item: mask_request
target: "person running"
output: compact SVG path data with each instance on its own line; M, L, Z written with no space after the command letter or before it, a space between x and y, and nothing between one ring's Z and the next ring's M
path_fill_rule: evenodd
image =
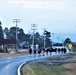
M30 46L29 51L30 57L32 53L32 50Z
M41 47L38 51L38 55L40 56L41 52Z
M36 56L36 49L32 50L34 51L34 55Z
M43 48L43 56L45 56L45 48Z

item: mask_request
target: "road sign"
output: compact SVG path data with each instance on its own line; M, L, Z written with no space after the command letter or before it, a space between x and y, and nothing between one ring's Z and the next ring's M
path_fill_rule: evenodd
M68 44L68 47L71 51L73 47L72 44Z

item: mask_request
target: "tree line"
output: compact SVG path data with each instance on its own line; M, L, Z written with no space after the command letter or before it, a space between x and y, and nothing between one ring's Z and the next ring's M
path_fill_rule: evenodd
M37 44L41 47L43 47L44 45L44 34L45 36L45 43L46 41L45 45L47 47L51 47L52 42L51 39L51 33L49 31L45 30L41 36L39 32L36 32L34 35L34 44L36 45ZM23 29L18 27L17 27L18 41L18 45L20 48L20 44L24 44L22 46L24 47L30 45L32 45L33 33L25 33ZM11 39L16 39L16 27L10 27L12 28L5 27L5 29L2 28L2 24L0 20L0 38ZM69 39L71 38L67 38L64 40L64 44L71 43L73 42ZM0 44L1 46L1 42Z
M23 46L32 45L33 33L25 33L24 30L22 28L17 27L17 35L18 35L18 46L20 46L20 43L25 42L25 44L23 44ZM51 46L51 39L50 38L51 37L51 33L47 31L44 31L42 35L39 34L39 32L37 32L34 34L34 43L35 45L38 44L40 46L43 47L44 44L43 44L44 43L44 36L43 35L45 34L45 41L46 41L46 45L45 46L48 47L48 46ZM7 28L6 26L5 29L2 29L2 27L0 23L0 38L5 38L5 39L16 39L16 27ZM1 22L0 22L1 23Z

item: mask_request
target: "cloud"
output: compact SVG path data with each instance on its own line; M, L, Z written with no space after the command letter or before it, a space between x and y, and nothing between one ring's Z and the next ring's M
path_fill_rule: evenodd
M65 8L65 6L62 1L57 1L53 0L55 1L51 0L9 0L7 1L11 4L13 4L17 5L22 4L24 8L31 9L45 9L58 10L56 9L60 10L64 10Z

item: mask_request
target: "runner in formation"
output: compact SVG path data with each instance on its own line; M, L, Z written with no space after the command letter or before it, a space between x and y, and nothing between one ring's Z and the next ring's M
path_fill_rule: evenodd
M40 55L41 57L41 54L44 56L49 54L49 52L51 56L52 52L59 53L66 53L67 49L66 51L66 48L45 48L33 49L30 47L29 49L29 53L30 55L33 54L36 56L37 53L39 57Z

